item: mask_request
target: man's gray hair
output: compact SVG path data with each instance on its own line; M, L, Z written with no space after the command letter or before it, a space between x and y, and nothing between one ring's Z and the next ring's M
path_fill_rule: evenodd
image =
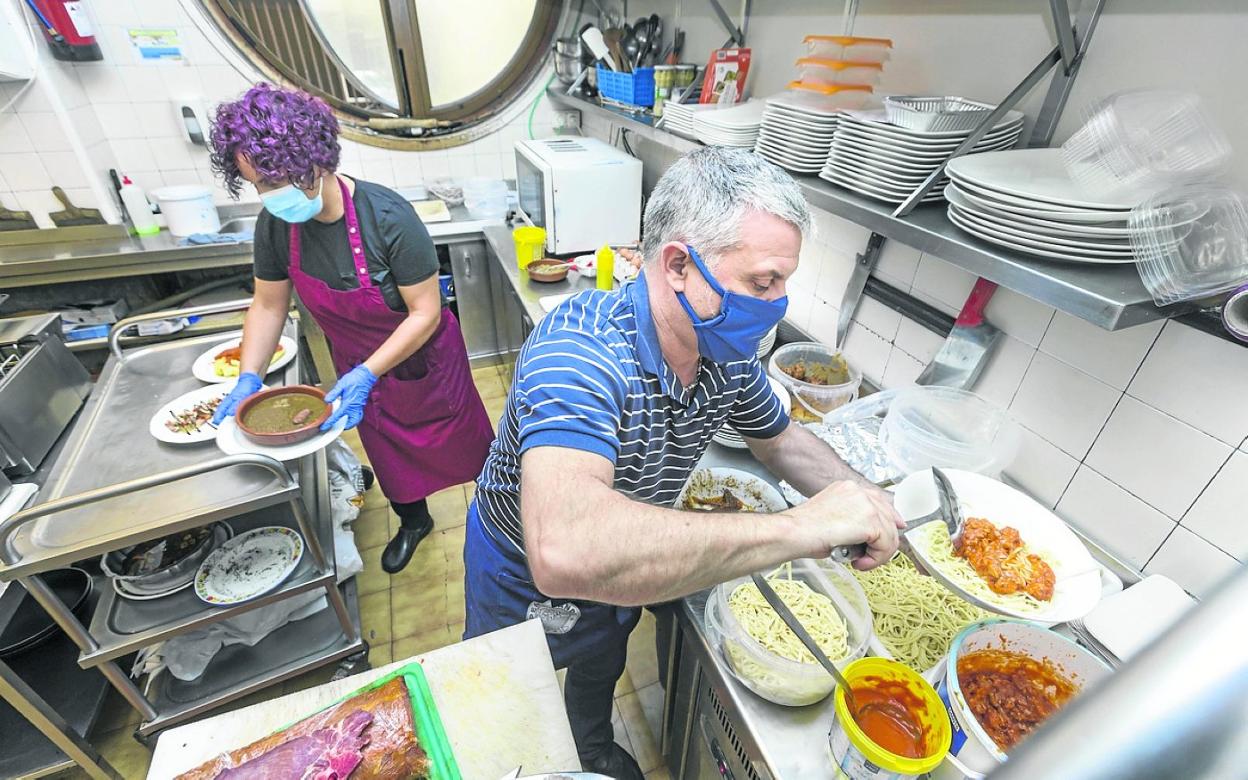
M740 227L745 214L753 210L776 216L798 228L804 236L808 233L811 219L806 201L796 182L783 170L751 151L740 148L710 146L696 150L677 160L660 178L651 195L645 211L642 250L647 263L657 258L660 247L673 240L693 246L709 264L721 254L735 249L740 244Z

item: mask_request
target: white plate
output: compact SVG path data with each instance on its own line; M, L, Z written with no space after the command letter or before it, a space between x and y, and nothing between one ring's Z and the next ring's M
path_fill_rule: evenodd
M121 579L109 578L114 592L120 597L128 600L143 601L160 599L186 589L195 584L193 579L165 591L152 593L143 593L130 591Z
M787 132L798 132L823 138L830 138L834 136L837 124L818 124L805 122L797 118L786 115L768 114L762 121L759 129L769 129Z
M899 204L904 202L907 196L900 196L880 189L869 184L865 184L858 180L845 177L838 172L825 169L818 175L823 179L837 185L861 194L892 204ZM929 194L920 202L927 203L941 201L940 197L938 192L936 195Z
M838 156L848 159L858 159L888 166L905 173L927 175L939 167L940 161L925 161L904 155L860 145L855 141L839 137L832 144L831 151Z
M803 163L790 161L789 159L774 155L764 150L759 150L754 150L770 162L786 170L797 173L806 174L817 174L823 167L822 163Z
M938 147L917 145L869 134L847 127L842 127L837 130L836 137L850 139L873 148L892 151L924 160L944 161L958 146ZM1009 150L1017 141L1017 136L1008 136L1004 138L981 142L975 146L970 154L978 154L990 151Z
M848 116L841 124L841 128L855 131L906 144L931 148L955 148L970 136L970 132L960 132L953 135L930 135L908 130L899 126L880 123L867 122ZM977 146L999 141L1004 138L1021 134L1022 122L1017 122L998 126L977 140Z
M767 98L765 102L769 110L779 110L792 112L807 116L837 120L843 116L840 111L823 109L812 102L803 99L799 96L788 92L784 92Z
M829 173L856 180L860 183L873 186L890 193L906 198L917 188L917 183L911 184L861 169L844 166L830 159L825 168ZM943 192L941 187L935 187L928 195L934 194L943 200Z
M224 398L237 385L237 378L228 381L197 388L184 394L162 406L149 420L149 433L159 441L172 444L189 444L206 442L216 438L217 430L210 422L204 423L196 432L185 434L172 431L165 425L165 421L173 419L173 414L190 408L198 403Z
M1031 551L1042 556L1052 567L1056 580L1053 598L1042 612L1020 613L1000 607L998 612L1025 620L1046 623L1060 623L1083 617L1097 605L1102 593L1100 567L1069 527L1053 513L1026 495L997 481L975 473L946 469L965 517L983 517L998 527L1007 526L1015 528ZM915 519L938 508L937 493L930 470L924 470L910 475L900 483L895 493L894 506L903 519ZM928 569L937 569L925 555L921 544L913 544L916 554ZM913 542L922 542L922 527L907 536Z
M1022 198L1082 209L1102 209L1128 212L1137 203L1089 196L1070 177L1065 168L1060 149L1020 149L1003 152L969 155L950 161L948 168L952 178Z
M1195 601L1173 581L1161 575L1151 575L1119 593L1108 596L1100 605L1083 619L1085 629L1122 661L1129 660L1164 632L1186 612L1195 606Z
M775 154L788 158L793 161L803 163L814 163L822 165L828 158L827 150L820 152L807 152L797 148L784 146L761 138L756 143L756 147L765 149Z
M926 181L930 173L921 174L899 170L893 167L873 161L832 152L828 157L829 166L839 167L872 176L887 181L891 184L913 188Z
M791 148L796 151L802 151L810 153L818 153L826 155L830 148L832 143L830 139L825 141L811 140L802 137L767 131L762 131L756 138L761 141L765 141L782 148Z
M946 199L966 210L1023 225L1028 225L1042 232L1050 232L1061 235L1080 235L1127 239L1129 235L1128 228L1124 225L1119 227L1114 223L1084 223L1068 222L1058 219L1047 219L1022 213L1025 209L998 203L982 198L964 190L956 183L951 182L946 188Z
M956 206L950 206L951 210L968 223L986 231L994 231L1005 238L1019 241L1027 245L1059 251L1070 251L1074 253L1087 252L1094 256L1110 258L1135 258L1130 245L1123 242L1114 243L1090 240L1084 241L1032 232L1017 226L1001 224L962 209Z
M709 126L735 129L757 127L766 108L766 102L761 100L752 100L727 108L721 108L700 112L695 117L695 123L701 122Z
M290 461L318 451L339 437L346 426L345 415L335 423L334 427L311 438L294 444L279 446L268 446L257 444L246 437L239 429L235 417L227 417L217 430L216 443L219 449L227 455L248 453L266 455L280 461ZM336 400L333 406L336 411L342 400Z
M218 383L236 380L236 376L230 377L218 376L214 367L214 359L222 350L239 345L241 341L241 334L215 344L199 356L192 365L192 374L199 380L210 383ZM280 339L279 344L284 350L284 354L277 360L271 363L266 374L282 368L294 359L297 349L297 344L292 338L283 335Z
M240 604L263 595L278 587L294 572L304 552L304 541L297 531L280 525L254 529L234 537L212 552L199 567L193 582L196 595L206 603L216 606L226 606Z
M1125 225L1130 211L1089 210L1021 198L1002 192L995 191L951 175L950 180L955 183L962 192L1004 207L1010 205L1024 214L1057 221L1068 221L1083 224L1104 224Z
M789 507L778 491L768 483L748 472L729 468L696 469L674 503L674 507L681 508L688 492L692 489L699 491L695 494L707 498L722 495L723 489L728 489L752 511L766 513L782 512Z
M1104 257L1094 257L1056 249L1043 249L1027 245L1019 241L986 231L970 223L956 214L950 212L948 216L951 222L968 233L988 242L1024 253L1043 257L1072 262L1096 264L1114 264L1135 263L1134 258L1120 259L1111 259Z

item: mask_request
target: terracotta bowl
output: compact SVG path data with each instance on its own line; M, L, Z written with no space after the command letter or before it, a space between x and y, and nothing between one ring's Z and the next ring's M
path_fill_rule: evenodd
M321 414L311 418L300 427L282 433L266 433L253 430L244 423L245 415L258 403L268 398L290 394L308 394L324 401L325 393L318 388L304 385L293 385L266 389L247 398L237 408L235 418L239 428L247 438L258 444L269 446L281 446L297 443L313 437L319 432L319 428L328 418L332 411L332 405L327 405Z
M532 261L527 267L528 276L534 281L545 283L552 283L565 280L569 269L566 261L549 258Z

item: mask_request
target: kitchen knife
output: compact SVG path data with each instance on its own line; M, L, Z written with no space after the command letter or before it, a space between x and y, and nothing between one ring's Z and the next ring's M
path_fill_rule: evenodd
M856 255L855 265L843 296L839 312L836 335L834 346L838 351L842 349L843 343L854 314L862 298L868 279L877 263L884 238L877 233L872 233L863 252Z

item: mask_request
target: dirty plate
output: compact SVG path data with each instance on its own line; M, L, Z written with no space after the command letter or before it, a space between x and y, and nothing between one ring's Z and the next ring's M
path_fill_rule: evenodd
M286 527L272 526L259 528L242 534L226 542L216 550L201 564L194 581L195 594L209 605L224 606L239 604L261 596L280 586L295 570L303 554L304 542L298 532Z
M192 444L214 440L217 435L217 428L210 423L211 415L217 405L237 384L237 380L230 380L226 383L219 383L189 391L161 407L149 421L149 433L159 441L172 444ZM171 429L168 424L177 420L177 416L190 411L199 403L209 404L210 411L204 411L208 418L192 429L182 430Z
M216 356L225 349L240 346L242 335L219 342L213 345L197 357L192 366L192 375L201 381L212 383L230 382L237 379L237 374L229 376L218 374L215 365ZM295 340L287 336L281 336L278 346L283 350L282 355L271 361L267 374L285 367L296 356L297 346Z
M741 508L723 506L723 511L743 511L759 513L771 513L787 510L787 505L778 491L765 481L747 472L729 468L714 468L695 470L674 505L678 509L702 509L706 511L716 511L716 507L723 498L726 491L742 504Z

